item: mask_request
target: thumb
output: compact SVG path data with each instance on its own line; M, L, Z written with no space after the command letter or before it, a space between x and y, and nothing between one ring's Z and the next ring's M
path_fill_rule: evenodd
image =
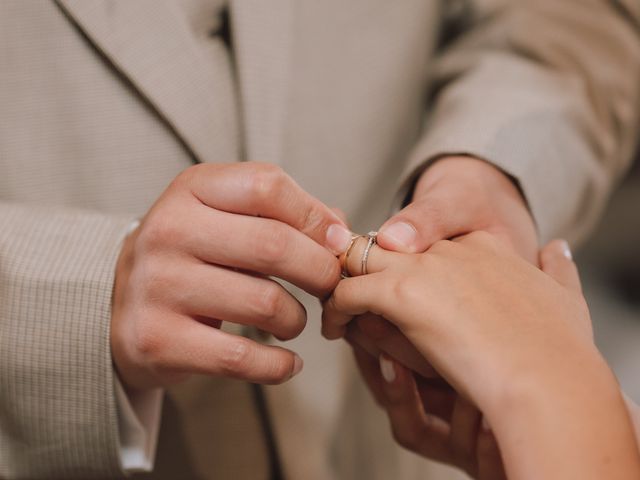
M576 292L581 293L581 284L577 268L575 264L572 260L572 256L568 242L564 240L557 239L550 242L540 251L540 263L542 270L553 278L562 285Z
M478 227L476 213L473 208L457 208L458 204L450 193L439 190L434 190L405 207L382 225L377 236L377 243L384 249L405 253L420 253L426 251L434 243L440 240L447 239L468 233Z

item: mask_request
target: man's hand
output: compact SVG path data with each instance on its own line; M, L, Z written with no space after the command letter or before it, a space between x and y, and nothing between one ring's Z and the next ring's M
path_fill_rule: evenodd
M488 163L472 157L442 157L425 170L417 182L411 203L383 224L376 238L380 246L388 250L412 253L423 252L439 240L453 238L480 230L489 232L499 237L525 259L537 264L538 244L535 225L522 194L511 179L501 171ZM346 329L346 338L354 347L354 353L364 379L378 402L387 412L395 428L396 418L413 414L410 409L401 414L402 408L390 400L390 385L386 385L378 368L366 368L366 364L377 366L379 355L383 353L419 375L415 378L437 376L431 366L424 358L395 327L380 317L370 314L357 317ZM421 448L423 454L437 460L455 464L480 477L482 471L501 471L492 441L488 443L481 441L478 445L487 447L487 452L469 450L467 457L459 453L466 451L455 446L460 442L468 446L467 435L432 435ZM444 418L448 423L449 432L461 430L450 422L451 418ZM449 404L453 405L455 399L450 399Z
M381 226L377 238L379 245L388 250L409 253L422 253L438 240L449 239L480 230L489 232L510 244L516 252L532 263L537 263L538 242L535 225L522 194L510 178L491 164L472 157L444 157L425 170L416 185L411 203Z
M506 478L498 444L494 435L482 414L472 403L464 399L441 378L426 379L414 373L386 355L382 355L379 360L353 343L354 353L361 372L370 385L376 385L376 400L385 407L394 438L403 447L420 455L437 461L456 466L477 480L502 480Z
M439 240L454 238L477 231L486 231L497 237L521 256L537 265L538 245L535 225L524 199L513 181L501 171L484 161L471 157L442 157L426 170L416 184L412 202L382 225L377 236L378 244L386 250L408 253L422 253ZM370 331L369 340L361 336L359 342L363 348L371 352L375 351L374 345L400 361L405 360L404 365L428 377L432 370L428 365L418 366L416 360L421 355L406 350L407 345L383 341L379 321L368 315L357 322L365 334Z
M111 327L111 350L120 377L129 388L142 389L171 384L195 373L236 378L262 383L284 382L300 371L303 362L295 353L279 347L267 346L219 330L222 321L255 326L281 339L293 339L303 330L306 320L305 308L270 276L281 278L321 298L331 292L339 280L340 266L331 250L339 251L351 237L341 220L326 206L305 192L279 168L268 164L245 163L220 165L204 164L191 167L176 178L142 220L141 225L126 239L117 264Z

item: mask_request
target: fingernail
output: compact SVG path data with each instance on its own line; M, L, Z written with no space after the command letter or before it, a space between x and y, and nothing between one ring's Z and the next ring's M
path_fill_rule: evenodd
M413 247L417 236L417 230L411 225L404 222L398 222L384 228L378 233L378 238L382 235L404 250L413 251Z
M392 362L383 355L379 355L379 360L381 373L384 379L388 383L393 383L396 377L396 373Z
M303 366L303 361L300 356L299 357L296 353L294 360L294 366L293 371L291 377L295 376L302 370Z
M335 254L340 255L345 251L350 243L352 234L349 230L338 224L333 224L327 229L326 240L327 247Z
M491 427L487 420L486 416L483 415L482 418L482 427L485 432L489 432L491 431Z
M562 240L561 243L561 247L563 255L569 260L573 259L571 250L569 244L566 240Z

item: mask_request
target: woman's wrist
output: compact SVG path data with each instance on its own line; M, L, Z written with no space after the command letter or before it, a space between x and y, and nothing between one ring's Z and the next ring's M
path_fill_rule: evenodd
M539 358L530 368L510 369L503 381L497 380L491 398L483 398L481 405L490 421L494 416L496 423L510 414L517 415L522 414L551 405L559 405L559 400L578 400L586 392L606 395L612 393L619 397L619 386L614 375L595 346L583 345L579 347L568 348L564 354L555 358Z
M607 476L613 471L634 464L638 454L627 447L635 441L618 382L606 363L597 353L570 354L566 362L552 371L533 372L514 379L511 386L506 388L503 396L484 411L498 442L509 478L615 478ZM567 460L583 458L581 462ZM618 466L610 466L611 461Z

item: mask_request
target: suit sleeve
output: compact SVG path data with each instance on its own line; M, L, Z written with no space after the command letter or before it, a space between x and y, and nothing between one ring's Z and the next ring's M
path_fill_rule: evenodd
M638 106L640 97L640 8L635 2L592 0L484 0L466 4L453 24L460 31L446 43L431 69L433 92L423 135L410 157L398 199L405 199L416 178L431 161L445 155L468 154L487 160L514 178L522 189L537 224L541 242L560 235L576 243L585 236L598 218L613 185L632 162L638 130Z
M0 203L0 478L101 478L122 476L119 453L118 420L114 389L114 378L109 342L111 299L117 255L132 219L67 210L53 210Z

